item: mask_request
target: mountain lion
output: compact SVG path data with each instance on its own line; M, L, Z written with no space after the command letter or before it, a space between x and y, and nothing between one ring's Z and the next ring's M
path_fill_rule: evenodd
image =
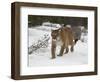
M64 52L65 49L65 53L68 53L69 49L69 45L70 47L71 45L70 50L72 53L74 50L74 44L75 44L74 40L74 36L73 32L71 28L63 27L61 28L56 30L52 30L51 33L52 41L51 45L51 49L52 59L56 58L55 57L55 54L57 45L59 45L61 47L60 52L58 56L63 56ZM58 43L60 44L57 44Z

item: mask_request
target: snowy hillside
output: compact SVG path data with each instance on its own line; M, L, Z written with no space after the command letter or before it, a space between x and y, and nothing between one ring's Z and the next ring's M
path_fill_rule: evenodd
M37 43L38 40L45 35L48 35L50 38L48 43L48 47L44 48L40 48L35 51L33 51L29 56L28 54L29 58L28 56L29 60L28 58L29 62L28 64L30 67L35 66L57 66L72 65L77 65L88 64L88 49L87 42L88 44L87 40L87 36L84 36L83 38L85 37L86 41L83 42L79 40L75 46L74 48L74 52L70 52L66 54L65 53L62 57L58 57L57 55L59 54L60 47L58 46L56 50L56 58L55 59L51 59L51 30L50 32L51 28L50 27L44 26L40 26L33 28L29 28L29 48L32 44Z

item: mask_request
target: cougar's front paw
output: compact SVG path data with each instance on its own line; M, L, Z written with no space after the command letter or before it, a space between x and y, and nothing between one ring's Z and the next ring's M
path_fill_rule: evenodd
M57 57L51 57L51 59L55 59Z
M60 54L58 55L56 56L63 56Z

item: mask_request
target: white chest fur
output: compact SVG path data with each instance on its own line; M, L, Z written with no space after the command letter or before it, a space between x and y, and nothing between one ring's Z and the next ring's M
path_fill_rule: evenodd
M62 44L62 42L59 36L56 41L56 45L57 45L61 46Z

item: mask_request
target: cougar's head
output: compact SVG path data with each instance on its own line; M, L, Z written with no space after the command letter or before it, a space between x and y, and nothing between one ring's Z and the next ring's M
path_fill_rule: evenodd
M60 29L56 29L58 30L52 30L51 33L52 39L57 40L57 39L59 36Z

